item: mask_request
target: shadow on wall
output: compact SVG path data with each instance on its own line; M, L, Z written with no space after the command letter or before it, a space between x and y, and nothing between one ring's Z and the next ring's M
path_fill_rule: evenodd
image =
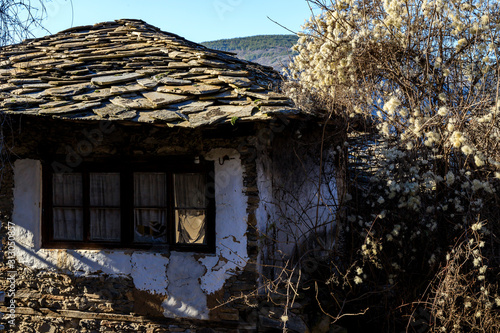
M293 258L297 261L310 251L316 252L320 249L327 251L332 250L335 245L336 216L338 209L337 171L334 166L334 154L328 142L321 144L321 138L312 128L299 131L295 133L296 138L278 138L273 147L273 172L274 212L272 228L273 237L276 241L276 246L284 258Z

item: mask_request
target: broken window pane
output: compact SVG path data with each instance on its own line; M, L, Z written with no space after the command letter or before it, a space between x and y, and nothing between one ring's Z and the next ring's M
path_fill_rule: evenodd
M206 207L208 201L205 194L206 184L206 178L204 174L190 173L184 174L174 174L174 188L175 206L176 212L175 216L176 242L183 244L205 244L206 222Z
M83 240L83 224L82 175L78 173L63 173L54 175L52 179L53 195L52 199L53 203L53 240L72 240L74 241Z
M120 200L120 173L90 173L90 239L104 241L119 241L121 233Z
M167 215L167 178L165 173L134 173L134 241L144 243L165 243L167 232L166 223Z
M88 242L89 247L99 247L113 245L123 247L131 246L139 248L172 243L172 249L187 250L211 250L215 232L207 228L213 228L215 208L212 196L206 192L212 181L204 167L186 165L186 171L181 164L172 167L168 164L159 163L151 165L150 173L126 164L123 169L119 167L102 172L96 171L109 165L99 164L85 164L80 172L60 173L53 173L48 182L44 180L44 193L52 192L48 199L44 201L44 235L48 233L47 246L54 242L66 242L73 248L79 247L81 242ZM141 168L145 165L140 162L137 168ZM182 171L175 174L172 169Z

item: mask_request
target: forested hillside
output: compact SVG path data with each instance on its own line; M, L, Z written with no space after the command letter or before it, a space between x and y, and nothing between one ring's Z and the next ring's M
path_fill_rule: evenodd
M270 66L279 71L289 62L292 55L291 47L297 42L298 38L296 35L262 35L258 36L246 37L241 38L225 39L214 41L205 42L201 43L209 48L236 53L239 58L259 63L263 65Z

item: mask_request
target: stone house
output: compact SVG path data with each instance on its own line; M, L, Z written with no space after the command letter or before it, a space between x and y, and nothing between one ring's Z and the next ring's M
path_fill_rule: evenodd
M322 190L336 188L333 180L325 180L318 190L316 175L320 174L318 159L320 133L317 120L295 108L279 91L280 78L272 69L237 59L227 53L211 50L137 20L119 20L75 28L0 49L0 87L2 182L0 189L1 228L3 255L0 270L0 289L4 290L0 312L13 315L10 330L24 332L194 332L203 327L219 332L257 331L256 309L241 295L260 294L272 273L271 267L293 252L310 231L331 222L336 193ZM0 322L8 327L8 314Z

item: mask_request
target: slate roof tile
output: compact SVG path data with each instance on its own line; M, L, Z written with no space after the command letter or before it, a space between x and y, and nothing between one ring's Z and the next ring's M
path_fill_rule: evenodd
M235 119L239 121L264 121L281 114L296 116L300 113L287 98L278 92L280 76L270 68L235 58L228 53L209 49L201 45L189 41L177 35L165 32L140 20L118 20L87 26L71 28L56 34L0 48L0 112L60 118L70 120L86 120L107 119L134 122L160 123L182 127L212 126Z

